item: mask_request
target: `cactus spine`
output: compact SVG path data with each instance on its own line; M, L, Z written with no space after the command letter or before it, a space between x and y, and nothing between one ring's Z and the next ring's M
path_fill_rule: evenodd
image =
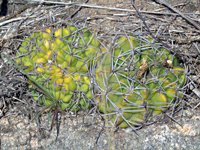
M86 28L80 29L69 24L67 27L58 29L54 31L51 29L46 29L46 31L37 31L33 33L23 41L16 55L20 57L15 61L20 65L24 67L25 71L30 73L33 78L46 87L59 103L62 109L66 109L76 111L90 107L93 100L98 102L99 111L105 114L109 114L109 117L113 124L122 128L130 126L139 126L146 118L144 117L159 114L168 109L175 100L182 97L181 89L187 81L184 69L180 67L177 57L172 55L164 48L150 38L146 40L140 40L133 36L120 36L114 46L109 49L109 50L102 46L101 39L96 38L92 32ZM35 92L32 91L33 98L43 105L48 105L53 102L44 96L37 98ZM94 74L94 83L91 83L89 74ZM94 90L90 87L94 85ZM34 89L31 85L29 89Z

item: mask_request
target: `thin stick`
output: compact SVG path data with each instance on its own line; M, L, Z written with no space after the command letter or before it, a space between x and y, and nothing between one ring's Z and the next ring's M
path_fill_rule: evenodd
M135 10L125 9L111 7L107 7L95 5L87 4L74 3L74 2L67 3L61 2L47 1L43 1L43 4L46 4L44 3L48 4L67 5L73 5L78 6L91 8L104 9L116 11L120 11L131 12L135 13L136 12ZM175 15L175 16L180 14L172 13L168 13L164 12L166 13L151 11L141 11L139 12L149 14L160 15L164 15L162 14L169 15L173 15L171 16ZM41 2L41 0L30 0L33 2Z
M27 5L15 13L10 16L4 18L0 20L0 22L3 22L10 19L15 17L22 12L31 7L34 7L32 6L36 4L29 4Z
M178 10L176 9L172 6L167 3L163 0L152 0L155 1L157 3L161 4L172 10L172 11L177 13L183 18L187 21L194 26L195 26L196 29L200 30L200 26L195 22L186 16Z
M69 17L72 18L82 9L82 6L79 6L77 10ZM84 3L84 4L88 2L90 0L86 0Z
M134 0L132 0L132 4L138 14L141 19L147 30L150 34L152 38L156 40L158 42L162 44L166 47L170 49L171 53L176 54L182 59L184 58L186 59L182 61L185 61L188 59L186 57L179 53L175 51L166 43L160 40L152 34L151 30L150 29L146 23L145 20L137 8L134 2Z
M59 111L59 109L57 109L54 114L53 117L50 130L49 131L49 135L50 135L53 128L54 121L56 116Z

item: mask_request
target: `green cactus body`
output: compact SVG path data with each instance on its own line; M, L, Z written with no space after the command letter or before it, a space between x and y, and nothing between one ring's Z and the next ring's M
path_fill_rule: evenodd
M59 102L61 109L68 109L73 111L77 111L81 109L86 109L91 106L92 92L90 88L90 79L86 76L89 71L90 65L94 58L97 52L100 52L100 40L95 38L90 30L86 29L82 29L82 34L78 34L78 28L72 25L68 25L67 27L58 29L53 32L51 29L47 29L44 31L37 31L31 34L31 36L26 38L22 43L16 56L20 56L23 54L30 53L30 55L26 55L17 59L16 58L16 63L24 67L25 71L34 75L30 75L47 89L55 98ZM53 102L45 96L38 98L37 97L35 92L33 92L33 98L43 105L48 105ZM81 47L77 47L75 43L79 38L79 43L77 44ZM31 85L29 88L34 89Z
M99 56L102 58L100 63L97 63L97 68L95 72L96 77L96 81L98 84L100 93L106 93L107 96L103 95L97 98L99 109L102 113L108 114L112 123L116 126L123 128L131 126L140 126L144 120L144 116L155 115L159 114L168 109L173 101L177 98L181 98L182 96L180 88L186 83L187 79L186 80L185 69L181 68L176 57L177 56L170 55L168 51L157 43L153 43L155 47L151 45L152 39L148 39L148 42L144 43L132 36L124 37L126 36L121 36L118 41L116 48L112 51L104 51L104 54ZM133 67L133 70L129 70L129 66L131 63ZM141 43L144 44L140 46ZM104 96L106 98L101 98ZM134 64L130 62L134 62Z
M78 111L82 109L88 109L91 105L91 100L97 100L99 111L108 115L112 123L116 126L123 128L131 126L140 126L145 120L145 116L150 116L159 114L167 110L174 101L178 98L182 98L181 89L187 81L184 69L180 67L177 57L170 54L167 49L155 42L150 38L142 41L131 35L119 37L114 46L108 49L102 46L102 40L98 38L87 28L81 29L70 24L64 28L60 28L54 31L48 28L45 32L37 31L33 33L23 41L16 55L17 56L16 63L20 65L36 80L47 89L55 98L61 108L73 111ZM53 102L45 95L38 97L37 93L32 91L33 99L38 101L41 105L49 105ZM90 81L89 74L93 74L94 80ZM29 86L30 89L34 89L33 86ZM31 55L22 55L28 53ZM91 88L93 84L94 88Z

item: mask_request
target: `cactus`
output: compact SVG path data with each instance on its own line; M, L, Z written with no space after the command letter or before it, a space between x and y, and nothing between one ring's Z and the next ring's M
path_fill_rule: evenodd
M122 128L133 126L139 126L146 120L145 116L151 116L159 114L167 110L176 99L182 97L181 89L186 82L185 70L179 66L177 57L170 54L167 50L157 43L153 43L151 38L145 41L139 40L132 36L124 37L126 36L121 36L117 42L114 49L105 50L103 56L99 56L101 59L95 72L96 78L96 84L98 85L99 93L103 94L97 98L99 110L103 113L108 114L113 124ZM104 95L105 99L102 98Z
M77 29L75 26L69 25L65 28L60 28L54 31L54 33L51 29L47 29L44 31L37 31L33 33L23 41L17 53L18 59L16 59L16 64L23 66L25 71L29 73L35 79L47 89L49 93L53 95L58 102L61 108L70 110L75 111L82 109L87 109L91 104L90 102L92 98L90 81L88 77L88 73L91 63L95 56L97 51L100 51L100 44L99 40L95 38L91 31L86 29ZM49 105L53 102L44 95L40 98L36 99L35 95L37 95L36 92L32 92L33 97L41 104L44 105ZM33 90L34 87L30 85L29 88Z
M120 36L114 46L108 49L101 45L101 40L96 38L92 32L86 28L80 29L71 25L66 26L68 27L58 29L53 32L52 28L45 31L37 31L33 33L23 41L16 55L17 56L16 63L24 67L24 70L30 74L32 78L36 79L41 84L53 95L58 102L61 108L76 111L82 109L86 109L91 106L91 101L95 100L98 104L99 111L105 114L108 114L111 121L114 125L123 128L131 126L140 126L145 120L147 116L151 116L159 114L168 109L176 99L183 97L182 88L187 81L184 69L180 67L179 62L176 56L170 54L169 51L159 44L154 42L151 38L144 40L138 39L132 35L128 36ZM36 91L32 91L33 98L43 105L49 105L53 102L45 96L37 97ZM95 75L91 82L90 74ZM35 89L30 84L29 89ZM91 88L94 84L95 88Z

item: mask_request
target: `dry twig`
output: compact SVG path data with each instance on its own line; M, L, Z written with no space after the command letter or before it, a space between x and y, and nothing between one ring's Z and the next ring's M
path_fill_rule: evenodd
M178 10L173 7L167 3L163 0L152 0L155 1L157 3L161 4L167 7L172 10L172 11L177 13L186 20L193 25L196 29L200 30L200 26L195 22L186 16Z

